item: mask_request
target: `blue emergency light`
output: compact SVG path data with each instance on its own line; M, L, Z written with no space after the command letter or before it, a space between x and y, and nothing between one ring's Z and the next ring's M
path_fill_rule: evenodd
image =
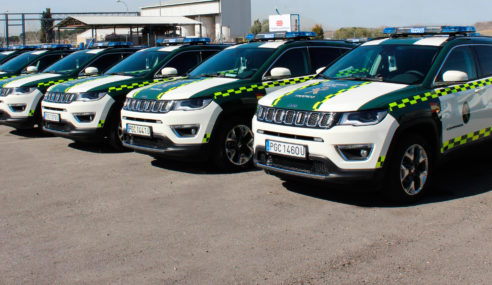
M73 47L69 44L43 44L38 48L45 49L69 49Z
M276 40L280 40L285 39L283 40L297 39L306 38L304 39L312 38L316 36L316 33L312 32L301 31L299 32L284 32L264 33L260 33L255 35L251 34L246 35L246 40L251 41L261 41Z
M90 48L101 48L118 47L127 47L132 46L132 42L96 42L98 43L94 43Z
M198 44L202 43L203 44L210 43L211 39L207 37L180 37L178 38L161 38L156 41L157 44L178 45L176 44Z
M420 35L435 35L444 34L448 35L453 34L464 34L469 35L476 32L475 28L472 26L424 26L420 27L389 27L384 29L382 33L392 36L397 36Z
M15 45L17 46L13 46L8 49L15 50L31 50L40 48L40 46L32 45Z

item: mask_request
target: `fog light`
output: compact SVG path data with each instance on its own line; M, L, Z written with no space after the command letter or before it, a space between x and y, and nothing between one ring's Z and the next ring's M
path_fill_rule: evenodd
M88 123L93 121L95 117L95 113L74 113L73 115L76 120L81 123Z
M9 104L9 108L14 112L23 112L26 108L26 104Z
M201 126L197 125L173 125L175 126L171 126L171 128L175 134L179 137L194 137L198 134L199 128Z
M336 148L339 153L344 160L349 161L358 161L367 160L371 154L373 148L373 144L359 144L355 145L340 145L336 146Z

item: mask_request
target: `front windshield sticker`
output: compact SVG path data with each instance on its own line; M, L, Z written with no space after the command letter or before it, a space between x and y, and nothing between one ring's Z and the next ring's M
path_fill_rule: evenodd
M159 51L164 51L168 52L173 51L180 48L182 46L178 45L176 46L170 46L159 49Z
M1 54L6 55L8 55L15 52L16 51L4 51L6 52L2 52Z
M46 52L46 50L39 50L41 51L37 51L31 52L31 54L36 55L40 55Z

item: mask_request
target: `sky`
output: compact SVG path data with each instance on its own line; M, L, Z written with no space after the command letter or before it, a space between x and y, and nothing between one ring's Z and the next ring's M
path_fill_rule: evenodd
M252 6L252 19L266 19L270 14L274 14L276 7L282 14L295 13L301 14L301 23L303 27L309 28L316 24L320 24L326 29L334 29L351 26L368 27L418 25L472 25L477 22L486 21L492 21L492 0L486 0L402 0L302 0L251 0ZM126 11L126 5L115 0L0 0L0 12L40 12L49 6L55 12L85 12ZM159 0L120 0L127 4L129 11L139 11L139 7L155 4ZM0 29L4 29L1 23Z

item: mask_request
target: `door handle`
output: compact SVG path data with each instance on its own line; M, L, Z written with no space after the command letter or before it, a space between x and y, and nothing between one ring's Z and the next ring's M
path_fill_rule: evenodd
M475 89L475 93L479 93L485 89L485 87L479 87Z

